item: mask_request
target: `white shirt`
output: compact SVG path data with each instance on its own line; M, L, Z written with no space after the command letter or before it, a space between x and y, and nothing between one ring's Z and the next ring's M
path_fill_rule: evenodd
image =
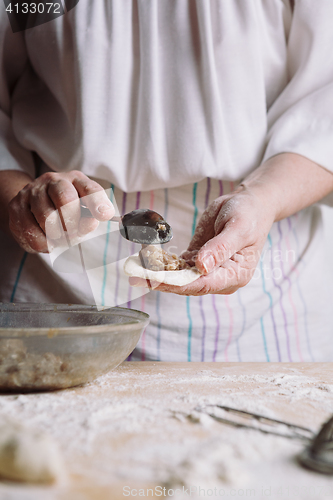
M56 20L21 33L12 34L3 4L0 2L0 168L25 170L34 175L33 151L37 152L47 166L56 171L78 170L113 183L120 212L124 213L138 207L151 207L166 216L175 231L174 250L180 253L189 242L195 223L207 204L271 156L284 152L300 153L333 172L332 110L333 106L333 67L331 63L333 4L332 0L296 0L294 13L288 0L80 0L77 7ZM110 259L87 276L62 273L53 269L46 256L25 255L14 242L2 234L0 279L2 300L94 302L106 305L124 304L146 310L152 320L133 357L141 359L182 360L276 361L332 360L332 319L324 283L325 269L321 244L321 218L319 208L313 207L273 226L258 267L259 273L245 288L229 297L221 295L189 298L153 292L135 300L135 292L119 282L121 267L107 264L126 257L123 243L102 246L101 258L110 253ZM282 257L275 263L276 252ZM294 260L289 259L291 249Z
M108 180L126 192L178 186L205 178L239 180L260 164L262 159L288 150L303 155L333 171L333 65L331 61L333 5L332 0L297 0L293 16L289 0L80 0L77 7L56 20L20 33L11 32L4 5L0 4L0 55L2 63L0 90L0 167L33 170L30 151L37 151L46 164L56 171L79 169L88 174Z

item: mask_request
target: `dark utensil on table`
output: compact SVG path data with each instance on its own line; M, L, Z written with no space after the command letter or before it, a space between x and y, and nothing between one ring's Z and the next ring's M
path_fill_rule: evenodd
M259 431L266 434L271 434L287 438L300 440L308 442L308 446L297 456L298 462L303 466L317 472L329 475L333 475L333 416L321 426L320 431L316 434L310 429L260 415L226 406L220 405L205 405L207 406L195 408L195 411L204 412L217 421L234 427L249 428ZM219 415L207 409L210 408L225 411L224 415ZM234 418L226 418L229 416Z
M240 428L249 428L267 434L271 434L291 439L296 439L306 441L311 441L315 435L315 434L312 430L305 427L299 426L275 419L270 418L262 415L221 405L206 405L203 407L196 407L195 411L206 413L212 418L218 422ZM209 411L210 407L213 411Z
M328 421L324 423L319 432L315 437L310 444L298 457L299 462L305 467L327 475L333 475L333 416Z

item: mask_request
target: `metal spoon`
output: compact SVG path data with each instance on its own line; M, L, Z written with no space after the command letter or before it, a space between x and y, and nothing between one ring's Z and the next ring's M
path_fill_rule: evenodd
M138 209L121 216L114 216L111 221L119 222L119 227L121 235L126 239L130 241L144 245L164 244L170 241L173 236L172 230L170 226L161 215L156 212L149 209ZM81 216L86 218L94 217L86 206L81 205Z
M133 242L141 244L143 248L148 245L164 244L170 241L173 236L172 230L170 226L161 215L156 212L149 209L138 209L121 216L114 216L111 221L119 222L119 227L121 235L126 239ZM93 217L89 209L85 206L81 205L81 217ZM146 264L142 256L141 252L139 252L139 257L143 268L147 269ZM81 246L79 244L80 256L84 270L85 268ZM152 288L151 282L147 275L146 280L148 288Z

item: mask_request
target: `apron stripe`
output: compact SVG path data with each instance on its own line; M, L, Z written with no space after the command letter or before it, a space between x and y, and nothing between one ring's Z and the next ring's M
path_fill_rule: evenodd
M286 315L282 300L283 298L283 293L281 285L277 285L280 291L280 305L284 320L285 332L286 333L287 349L289 361L293 362L292 361L290 349L290 341L288 329L288 324ZM281 227L281 221L279 221L278 224L279 239L278 244L278 249L280 253L282 257L281 243L283 239L283 235ZM285 281L287 278L284 272L283 262L283 258L281 257L280 263L280 267L282 274L283 281ZM274 280L274 275L273 278Z
M127 308L131 308L131 302L132 288L130 285L128 288L128 297ZM139 208L140 204L140 200L141 192L139 191L137 192L136 201L136 210ZM133 255L135 251L135 243L133 242L131 246L131 255ZM128 361L131 361L132 353L127 357Z
M241 362L241 356L239 344L239 341L243 334L245 330L246 322L246 309L242 301L241 296L241 289L240 289L236 292L237 294L239 303L242 309L243 315L243 319L242 328L240 333L239 336L236 341L237 349L237 353L239 361Z
M214 293L212 296L212 304L216 319L216 327L214 348L213 357L213 361L216 361L216 356L217 354L219 337L220 325L219 313L216 304L216 299ZM224 190L223 185L223 181L219 180L219 197L223 196Z
M215 362L218 349L219 334L220 328L220 321L218 309L216 305L216 302L214 294L213 297L213 307L215 315L216 321L216 331L215 336L214 351L212 360Z
M206 209L209 203L210 194L211 190L211 181L209 177L207 179L207 185L205 197L205 203L204 208Z
M128 291L128 297L127 308L131 308L131 304L132 288L133 287L129 286ZM136 205L135 210L139 209L140 203L141 192L139 191L136 196ZM135 252L135 244L136 243L132 242L131 249L131 254L132 256Z
M272 322L276 346L278 357L278 361L281 362L281 356L278 337L277 333L277 329L273 309L273 301L271 293L266 289L264 273L262 260L260 257L260 269L262 280L262 284L264 293L268 296L270 303L269 308ZM269 356L268 356L266 339L263 321L263 317L260 318L262 334L264 342L264 346L266 353L267 361L269 361ZM272 243L270 235L269 234L269 238L270 248Z
M264 345L265 352L268 363L269 361L270 363L270 359L268 353L266 340L264 326L263 321L263 317L261 317L260 320L262 334Z
M141 361L145 361L145 338L146 328L145 328L142 334L141 341ZM142 295L141 302L141 311L143 311L144 313L145 305L144 300L145 296L146 295Z
M204 310L203 305L203 298L204 297L200 296L199 301L200 310L202 321L202 339L201 346L202 344L201 351L201 361L204 361L205 355L205 347L206 327L206 322Z
M115 304L117 304L118 294L119 290L120 276L119 263L121 255L122 243L122 238L119 234L118 245L116 263L116 274L115 295ZM125 215L126 211L127 193L123 192L122 199L122 208L121 215Z
M145 359L145 333L146 329L145 329L142 334L141 341L142 350L141 355L141 360L144 361ZM154 193L153 189L150 193L150 200L149 209L152 210L153 210L154 202ZM144 313L145 309L145 294L143 294L141 300L141 309Z
M160 310L160 304L161 292L157 290L156 303L157 323L157 360L160 361L160 353L161 335L161 328L162 320Z
M194 209L193 221L192 226L192 232L191 236L192 238L195 232L197 220L198 210L196 202L197 194L197 183L195 183L193 187L192 202Z
M13 303L14 301L15 296L17 288L20 278L28 253L26 252L24 252L23 256L20 263L16 278L12 292L10 299L10 302Z
M204 297L200 296L199 303L200 310L202 321L202 346L201 357L201 361L204 361L205 353L205 348L206 326L206 321L204 309L203 304L203 298ZM211 181L209 177L207 177L207 185L206 189L205 200L204 209L206 209L209 203L209 200L211 188Z
M232 338L233 330L233 314L232 309L229 303L229 299L228 296L225 296L225 300L227 308L229 315L229 334L227 342L224 353L226 363L227 362L229 361L228 356L228 348L230 344Z
M231 305L230 305L228 296L225 296L225 301L229 316L229 330L227 342L224 352L225 361L229 361L228 356L228 348L231 342L231 341L233 334L233 313ZM234 182L231 181L229 184L229 189L231 193L234 189Z
M279 299L280 307L284 321L285 332L287 340L287 344L288 356L290 362L291 360L289 344L289 339L287 325L287 321L285 311L283 307L282 301L283 293L281 286L277 283L274 277L274 263L273 254L271 258L272 282L273 280L274 287L278 289L279 291ZM281 254L281 246L282 234L280 233L278 245L278 249ZM273 248L272 243L271 235L269 233L268 237L270 242L270 247Z
M294 301L292 297L292 284L290 279L288 276L289 287L288 294L289 296L289 300L293 310L296 338L296 342L298 354L300 358L300 361L304 361L301 350L300 343L300 339L298 322L298 318L297 311ZM288 251L292 249L290 243L289 238L286 234L286 243ZM289 232L292 230L290 218L287 218L289 228ZM295 267L293 263L292 264L291 271L292 273L295 268Z
M161 335L161 331L162 319L160 309L160 304L161 292L157 290L156 295L156 304L157 326L157 359L160 360L160 351ZM164 213L163 215L165 220L167 220L168 214L169 203L168 196L168 190L166 187L164 190L165 204L164 209Z
M191 361L191 347L192 333L192 329L193 327L191 314L190 309L190 298L188 295L186 298L186 303L187 315L189 323L188 332L188 361ZM196 225L197 220L198 210L196 203L197 191L197 183L193 184L192 202L194 209L194 211L192 227L192 234L191 236L193 237L195 231Z
M190 298L188 295L186 298L186 310L189 323L188 332L188 346L187 355L188 361L191 361L191 348L192 328L192 320L190 310Z
M105 307L105 292L107 277L107 257L109 241L109 236L111 223L109 220L107 223L107 230L105 246L103 258L103 280L101 294L101 305ZM111 184L110 199L111 202L113 202L113 194L114 186L115 185Z
M307 317L308 319L308 312L307 305L300 287L299 279L300 275L297 267L295 265L295 268L298 278L296 282L298 291L301 301L303 305L304 315L304 326L306 337L308 351L312 361L315 361L311 348L309 334ZM296 249L298 256L299 262L302 262L305 266L304 259L300 255L299 242L296 229L292 225L292 229L296 245ZM297 220L299 214L295 214L294 218Z

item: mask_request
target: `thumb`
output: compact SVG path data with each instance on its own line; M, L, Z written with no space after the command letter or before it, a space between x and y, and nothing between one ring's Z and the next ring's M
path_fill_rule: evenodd
M197 227L186 251L182 252L181 257L187 261L191 265L196 265L196 259L199 251L210 239L214 237L215 233L213 224L206 224L208 225L202 224L200 220Z
M220 266L229 259L237 252L244 247L244 239L241 232L236 225L228 226L226 223L222 232L205 243L203 247L198 252L196 260L196 266L202 274L207 274L213 271L215 268Z
M215 236L215 222L219 212L221 208L221 199L217 199L204 211L198 223L193 235L192 239L189 244L187 251L189 252L198 251L206 243Z

